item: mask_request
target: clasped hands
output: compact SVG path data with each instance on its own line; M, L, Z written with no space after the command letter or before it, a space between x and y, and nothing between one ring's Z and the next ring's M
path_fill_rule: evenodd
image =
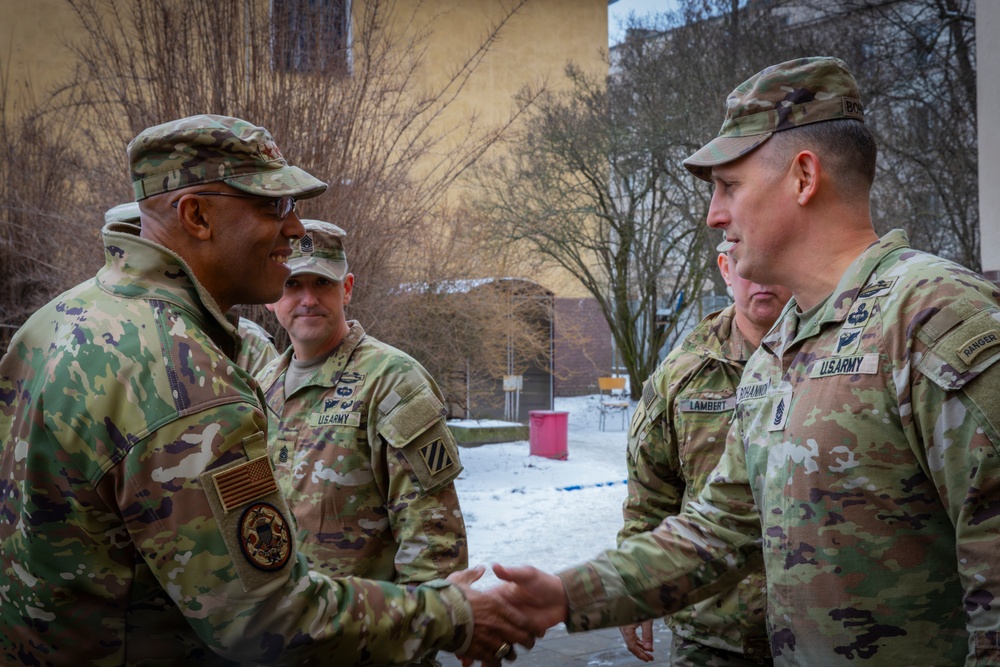
M470 586L486 572L482 565L449 575L448 580L462 589L472 609L474 620L473 637L467 650L458 656L466 667L479 661L483 667L499 667L503 660L516 660L515 644L531 649L537 638L542 637L547 629L566 620L567 600L562 581L555 575L546 573L530 566L508 568L494 564L493 571L503 583L486 591L477 591Z

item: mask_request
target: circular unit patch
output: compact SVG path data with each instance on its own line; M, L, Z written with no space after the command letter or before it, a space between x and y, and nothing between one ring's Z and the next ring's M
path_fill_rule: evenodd
M237 526L240 548L250 564L261 570L272 571L281 569L288 561L293 551L288 523L279 510L268 503L258 502L250 505L244 512Z

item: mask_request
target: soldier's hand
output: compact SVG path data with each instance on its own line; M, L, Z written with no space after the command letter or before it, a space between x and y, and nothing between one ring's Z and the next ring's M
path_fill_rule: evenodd
M644 662L652 662L653 658L652 619L639 624L631 624L620 627L620 631L625 642L626 647L634 656Z
M517 657L512 645L519 644L530 649L534 644L535 638L544 635L544 628L540 628L526 615L498 594L496 588L483 592L474 590L470 585L484 574L484 566L479 566L451 574L447 579L462 589L472 609L474 621L473 637L466 652L458 656L466 666L478 660L485 667L500 667L502 659L513 660Z
M566 620L568 604L566 592L562 582L558 576L543 572L531 566L508 568L495 564L493 570L497 577L507 583L491 590L498 592L506 600L528 616L534 629L544 630Z

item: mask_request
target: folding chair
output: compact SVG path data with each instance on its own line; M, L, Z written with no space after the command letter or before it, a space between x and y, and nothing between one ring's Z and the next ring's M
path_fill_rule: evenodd
M626 415L630 404L625 395L626 377L599 377L600 398L599 409L599 430L605 430L606 416L616 411L620 412L622 416L622 429L625 428Z

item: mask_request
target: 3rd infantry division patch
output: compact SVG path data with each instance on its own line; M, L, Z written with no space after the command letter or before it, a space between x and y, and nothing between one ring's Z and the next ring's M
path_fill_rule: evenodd
M443 440L439 438L419 448L419 451L425 463L432 474L435 475L452 466L454 462L447 450Z

